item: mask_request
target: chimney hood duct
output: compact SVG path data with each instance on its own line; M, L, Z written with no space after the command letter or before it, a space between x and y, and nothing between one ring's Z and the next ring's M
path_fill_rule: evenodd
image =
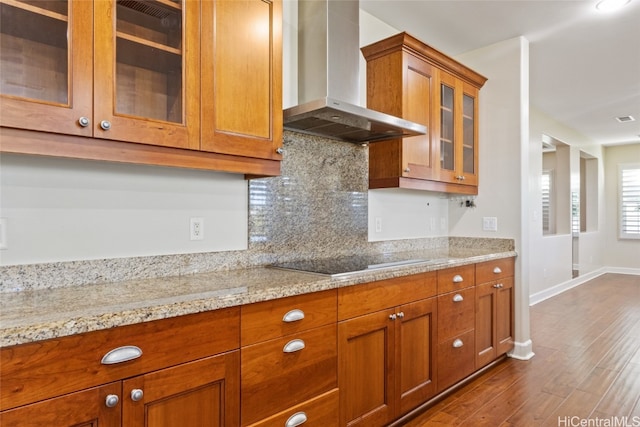
M426 134L426 126L380 112L367 109L357 105L359 101L359 2L355 0L298 0L298 87L299 105L284 110L284 129L355 143L366 143Z

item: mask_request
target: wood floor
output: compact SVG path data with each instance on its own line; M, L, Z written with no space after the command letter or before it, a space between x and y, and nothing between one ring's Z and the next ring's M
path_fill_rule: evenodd
M627 416L628 426L640 426L640 276L606 274L562 294L531 307L531 332L535 355L529 362L508 359L405 425L407 427L438 426L487 426L498 427L606 425L618 425Z

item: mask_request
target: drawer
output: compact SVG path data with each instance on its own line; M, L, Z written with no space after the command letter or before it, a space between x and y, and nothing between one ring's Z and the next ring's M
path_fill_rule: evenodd
M475 321L475 287L473 287L456 292L440 295L437 300L438 324L438 337L439 343L450 338L461 334L469 330L474 329Z
M317 395L337 387L337 326L332 324L297 334L241 348L241 415L242 425L251 424L303 402ZM285 353L285 346L290 345L294 347L301 342L296 340L300 340L305 344L303 349Z
M475 368L475 360L474 329L459 336L446 340L438 345L438 389L443 390L458 381L471 374Z
M474 286L475 282L475 266L473 265L469 265L439 270L437 272L437 284L438 294L446 293Z
M338 425L339 411L339 400L338 389L334 389L328 392L290 408L256 423L250 425L250 427L283 427L296 426L301 425L297 423L303 422L304 427L326 427Z
M350 286L338 289L338 321L363 315L396 306L431 297L436 295L436 271L414 275Z
M9 347L0 349L0 373L2 380L0 391L2 410L114 381L239 348L239 308L225 309L120 327ZM113 364L102 364L101 360L109 351L124 346L137 346L143 354L135 359Z
M476 264L476 283L480 284L508 277L514 276L514 258L504 258Z
M337 310L337 290L331 290L289 297L247 305L241 307L241 345L244 346L296 333L336 322Z

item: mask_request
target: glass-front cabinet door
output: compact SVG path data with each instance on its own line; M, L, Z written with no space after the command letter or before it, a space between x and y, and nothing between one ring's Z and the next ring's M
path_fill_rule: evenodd
M457 177L456 170L457 158L456 141L458 137L457 133L456 118L458 114L456 102L456 81L454 77L441 71L440 76L440 132L439 136L440 170L440 180L451 182L457 182L456 177Z
M470 185L477 185L478 181L478 151L477 147L478 135L478 108L477 103L478 93L478 89L469 84L462 82L462 119L461 166L460 168L463 184Z
M0 126L77 135L91 136L92 103L93 1L79 0L0 0Z
M439 177L441 181L474 186L478 184L478 152L477 148L478 132L477 107L478 89L471 85L446 73L441 72L440 79L440 115L439 142L440 166Z
M199 2L182 0L95 0L95 43L94 66L95 89L94 109L96 137L157 145L199 149Z

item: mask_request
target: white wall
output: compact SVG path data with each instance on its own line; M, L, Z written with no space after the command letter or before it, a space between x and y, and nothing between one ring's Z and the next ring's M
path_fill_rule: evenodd
M565 198L566 206L558 206L559 223L565 225L558 228L559 234L544 236L542 232L542 199L541 182L542 160L542 140L544 135L568 145L567 158L563 163L568 169L557 171L570 181L563 191L579 190L580 160L580 151L584 151L595 158L598 171L597 187L598 201L597 225L591 224L592 228L588 233L580 233L579 242L579 268L581 275L604 267L603 250L603 230L604 216L603 207L604 187L602 151L594 142L585 136L567 127L535 108L531 108L530 115L529 158L530 162L529 177L530 212L525 216L530 226L528 259L530 267L528 279L533 300L545 296L556 287L572 280L572 249L573 241L570 229L570 198ZM595 192L591 188L590 195Z
M0 160L0 217L6 219L7 249L0 251L1 265L9 265L67 261L247 249L248 216L247 183L240 175L170 168L3 154ZM204 217L204 241L191 241L189 237L189 221L191 217Z
M607 266L621 268L636 269L636 273L640 267L640 240L618 239L618 165L624 163L640 163L640 144L632 144L630 145L612 146L606 147L604 151L605 163L605 183L606 199L605 201L607 221L605 227L605 245L606 249L604 261Z

